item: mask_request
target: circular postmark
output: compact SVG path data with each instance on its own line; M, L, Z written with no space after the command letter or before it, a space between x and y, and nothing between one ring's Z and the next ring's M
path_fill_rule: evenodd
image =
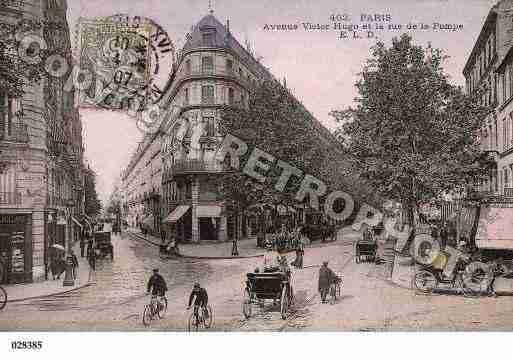
M78 35L79 53L78 57L81 70L88 69L93 75L93 86L88 89L81 105L90 105L115 110L130 110L141 113L160 101L163 95L166 82L169 78L170 73L165 73L164 69L172 69L175 58L175 46L172 40L162 27L150 19L139 16L131 16L123 14L117 14L106 18L80 19Z

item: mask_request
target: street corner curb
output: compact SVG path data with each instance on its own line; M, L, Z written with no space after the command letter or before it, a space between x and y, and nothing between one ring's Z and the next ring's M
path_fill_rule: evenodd
M260 254L245 256L195 256L189 255L179 254L175 257L190 259L214 260L239 259L244 259L262 257L264 256L264 254ZM156 246L160 246L160 244L154 242L147 239L143 236L136 233L130 232L126 232L130 235L136 237Z
M223 260L230 259L234 260L241 259L245 259L263 257L264 255L265 254L260 254L245 256L224 256L218 257L210 256L212 257L206 256L192 256L180 254L178 257L190 259L195 259L216 260Z
M51 297L52 296L64 294L76 291L77 290L85 288L89 286L97 284L94 282L88 282L84 284L71 289L51 293L47 294L29 297L24 298L20 298L12 300L7 299L7 303L12 303L43 298Z

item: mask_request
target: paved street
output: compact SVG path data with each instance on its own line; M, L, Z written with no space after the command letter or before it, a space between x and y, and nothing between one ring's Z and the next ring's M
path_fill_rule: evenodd
M115 256L114 263L107 260L99 263L96 274L96 284L70 293L9 304L0 314L0 329L8 330L185 330L188 313L186 307L189 292L194 281L198 281L207 288L215 319L214 330L266 331L329 330L493 330L510 329L510 323L513 312L513 303L509 297L471 299L458 296L437 295L429 296L417 295L413 292L393 285L382 279L382 266L354 263L351 245L335 242L332 246L306 249L305 269L293 272L293 283L296 300L288 320L282 320L278 309L269 304L262 310L254 307L254 317L244 321L241 312L241 300L245 274L260 264L261 258L214 260L161 260L158 255L158 248L143 241L134 240L127 236L114 236ZM159 267L169 286L168 298L170 302L166 318L152 323L151 328L145 328L141 321L141 313L149 298L145 293L146 282L153 267ZM320 304L316 290L318 268L323 259L328 259L332 268L344 276L341 300L334 305Z

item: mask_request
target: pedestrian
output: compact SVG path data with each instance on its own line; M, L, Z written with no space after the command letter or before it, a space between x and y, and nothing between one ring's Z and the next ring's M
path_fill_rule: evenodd
M69 255L71 258L72 265L72 269L73 279L77 279L79 263L77 258L73 251L74 250L70 250Z
M83 231L81 232L80 241L80 251L82 259L84 257L85 247L85 232Z
M319 276L318 287L321 297L321 302L326 304L326 298L330 288L331 284L337 277L333 271L328 267L328 261L324 261L319 271Z
M300 238L297 242L296 249L296 258L293 263L293 264L296 268L301 269L303 268L303 260L304 250L303 245L301 240Z
M90 267L94 272L95 270L95 263L96 257L94 245L93 246L92 241L90 241L90 245L88 246L88 250L87 257L88 255L88 260Z
M237 239L234 237L232 241L232 251L231 255L233 256L237 256L239 255L237 243Z
M444 221L442 224L440 231L440 246L442 250L446 248L448 238L447 223Z

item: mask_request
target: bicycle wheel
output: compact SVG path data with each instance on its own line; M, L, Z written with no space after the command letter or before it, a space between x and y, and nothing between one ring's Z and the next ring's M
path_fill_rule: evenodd
M143 316L143 323L145 326L149 326L151 321L153 317L152 310L152 306L149 304L147 304L144 309Z
M167 311L168 302L166 297L163 297L161 300L160 304L161 304L158 311L157 312L158 317L161 319L163 318Z
M207 316L203 315L203 317L206 330L207 329L211 328L211 327L213 323L213 313L212 309L210 305L208 305L205 311L207 312L203 314L207 314Z
M282 319L286 319L287 318L288 304L288 297L287 288L284 284L282 291L281 297L280 310Z
M252 312L251 297L250 293L248 289L245 289L243 299L242 309L244 317L248 320L251 316Z
M188 324L188 331L199 331L199 330L204 324L204 320L198 311L198 318L194 315L194 311L189 317Z
M7 300L7 293L4 288L0 287L0 310L1 310L6 306Z

